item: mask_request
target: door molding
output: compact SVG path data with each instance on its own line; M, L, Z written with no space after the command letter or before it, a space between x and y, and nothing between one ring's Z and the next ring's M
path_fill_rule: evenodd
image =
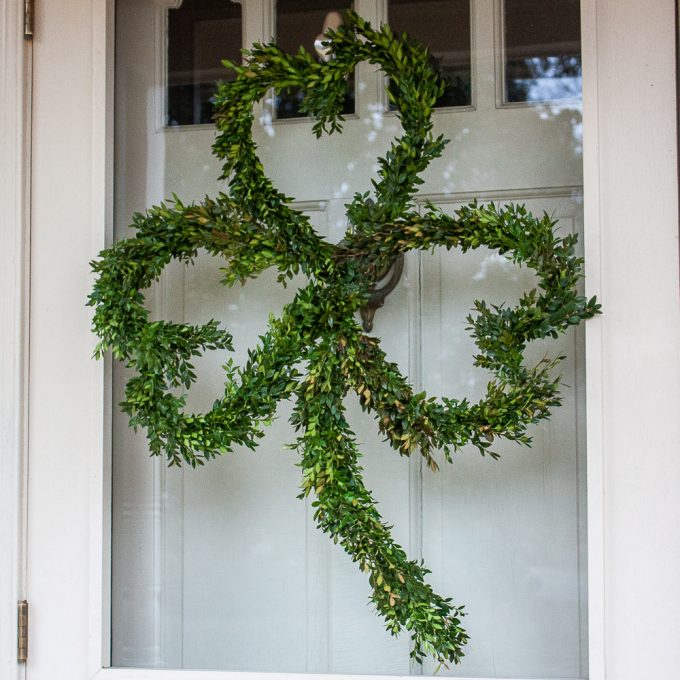
M0 150L0 287L0 455L0 616L0 677L23 678L25 666L17 664L17 600L25 599L25 560L26 404L28 321L28 246L29 234L28 181L30 165L30 83L31 43L23 38L24 0L6 0L0 7Z

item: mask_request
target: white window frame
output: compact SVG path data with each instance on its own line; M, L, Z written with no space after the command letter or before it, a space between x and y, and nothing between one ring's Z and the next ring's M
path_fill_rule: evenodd
M590 680L673 680L680 672L680 580L677 575L680 558L680 459L678 455L680 398L680 300L678 292L678 214L674 13L673 0L582 1L586 292L600 296L606 314L588 323L586 335L587 369L589 654ZM31 327L28 436L29 446L27 595L31 604L31 648L27 667L11 666L5 651L1 665L31 680L286 680L321 680L330 676L104 668L108 658L109 522L108 366L90 359L94 342L84 301L91 285L86 264L109 242L112 209L113 17L111 0L71 0L67 3L37 2L34 68L31 252ZM12 278L10 293L21 299L22 266L0 252ZM0 349L19 349L22 335L18 329ZM18 396L16 380L5 395L2 400ZM68 485L57 472L68 466ZM24 2L6 0L15 10ZM11 460L22 460L14 446ZM3 166L1 181L10 179Z

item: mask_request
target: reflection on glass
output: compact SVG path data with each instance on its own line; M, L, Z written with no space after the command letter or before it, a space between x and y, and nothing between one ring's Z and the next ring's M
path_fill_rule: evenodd
M505 0L503 4L505 53L505 102L526 102L571 99L581 97L580 17L579 0Z
M327 61L330 57L320 44L323 34L329 29L335 29L342 23L344 12L352 7L351 0L276 0L276 43L285 53L295 53L302 47L320 60ZM299 111L303 98L303 92L296 88L290 88L277 94L275 103L276 117L280 119L306 117L306 113ZM354 77L350 76L342 114L352 114L355 110Z
M242 42L241 5L227 0L184 0L179 9L168 10L167 81L167 105L166 124L172 126L210 123L212 119L212 106L211 99L215 91L215 81L219 79L231 79L232 73L224 68L221 60L226 59L239 63Z
M445 91L436 103L437 107L467 106L471 104L471 55L470 4L469 0L390 0L389 5L389 24L396 34L407 33L421 42L430 50L433 63L437 68L445 81Z
M472 637L461 666L440 669L429 659L422 668L409 665L409 635L393 638L368 603L369 581L345 553L315 527L313 499L300 500L298 454L286 447L299 436L288 422L293 404L284 402L254 453L241 447L198 470L166 467L164 459L150 458L144 431L134 432L117 406L112 413L111 665L115 666L267 672L408 675L478 678L588 678L583 339L579 332L526 350L533 363L545 356L567 355L561 367L564 403L549 422L531 428L532 448L494 441L500 462L463 450L435 474L421 467L420 457L401 458L384 442L372 414L363 412L354 393L347 396L347 417L361 445L365 478L397 540L413 559L426 561L434 590L466 606L465 626ZM131 216L175 193L187 204L224 189L217 160L211 155L212 128L200 132L188 125L159 136L150 113L159 84L156 68L167 45L151 39L166 13L172 22L183 17L184 33L170 27L172 73L187 72L186 116L174 113L174 122L194 122L194 83L227 76L218 59L237 59L241 41L237 4L224 0L211 4L221 11L237 12L231 38L206 39L196 8L208 2L168 0L116 0L115 141L115 237L129 236ZM525 203L534 214L555 216L562 234L582 231L582 165L580 101L573 99L509 110L495 106L496 55L502 54L502 33L492 20L475 23L475 82L490 84L476 94L476 110L441 109L436 116L437 133L452 141L423 174L418 196L450 214L471 198ZM509 306L538 284L532 275L495 251L482 249L408 253L403 278L376 316L374 331L386 353L419 392L475 402L485 394L489 376L472 362L477 349L464 323L475 298ZM295 198L318 233L335 242L343 235L348 197L371 188L377 155L383 155L399 131L398 120L382 114L384 92L377 78L366 78L362 95L367 115L348 119L341 134L316 139L305 125L282 125L269 137L256 126L261 160L276 189ZM208 352L195 360L198 381L188 393L187 410L205 411L224 393L224 363L229 359L242 366L265 331L270 312L277 316L306 279L301 276L282 288L272 267L242 287L220 286L225 261L200 254L190 267L174 261L164 270L163 281L147 295L151 318L199 325L214 318L234 336L234 352ZM458 64L469 75L469 8L466 2L391 3L398 27L429 43L444 65ZM290 2L280 2L279 37L286 51L302 45L313 54L325 20L339 5L306 3L309 14L321 7L306 28ZM259 40L272 3L248 1L243 40ZM113 370L112 404L120 403L129 374L118 362ZM536 51L536 36L522 54L535 58L566 52ZM197 121L209 120L209 103L198 109ZM193 79L194 67L220 71ZM180 46L190 57L183 67L175 56ZM206 59L194 59L195 35ZM490 10L498 0L485 0L475 5ZM433 14L435 6L448 8L446 16Z

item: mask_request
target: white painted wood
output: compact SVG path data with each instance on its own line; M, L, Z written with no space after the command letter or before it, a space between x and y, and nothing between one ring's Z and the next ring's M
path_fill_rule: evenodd
M36 36L34 42L34 69L31 258L31 325L29 399L29 488L27 596L32 603L30 624L31 652L26 671L29 678L90 678L101 666L107 641L106 600L108 594L107 513L102 512L107 503L105 365L91 360L94 342L89 330L91 311L84 306L91 283L88 263L105 245L110 224L111 178L110 130L106 129L112 111L108 73L112 65L108 32L113 26L107 1L69 2L68 6L36 2Z
M591 570L591 647L597 676L626 680L643 677L671 680L680 675L680 650L675 633L680 627L680 535L677 530L680 519L680 418L680 312L678 258L678 203L675 72L674 2L665 0L651 4L635 0L618 1L583 2L585 129L587 291L598 294L607 312L587 328L590 492L589 511Z
M17 601L25 598L26 415L26 381L28 373L28 241L29 237L28 182L30 167L30 68L31 44L23 39L23 2L16 0L0 4L0 174L0 311L0 632L0 676L9 680L24 677L25 666L17 664Z
M586 331L587 457L588 589L589 677L603 680L607 677L605 651L605 562L604 519L605 507L603 458L604 396L603 351L601 317L590 321ZM597 122L599 108L597 23L597 0L581 2L582 40L584 143L584 219L585 287L587 295L601 295L601 265L603 256L601 238L601 215L599 177L599 126Z
M677 532L680 504L678 496L678 351L677 190L675 161L673 7L671 2L584 0L585 179L587 291L601 295L609 313L588 326L588 408L590 677L595 679L676 678L680 670L676 640L680 602L677 574L680 557ZM88 616L100 623L104 564L105 488L95 480L106 460L101 421L104 408L102 368L88 360L92 344L87 315L80 305L91 285L84 264L105 242L106 218L94 205L112 195L98 178L93 186L92 164L102 167L106 157L95 143L105 141L106 110L92 88L108 83L100 65L90 57L107 45L105 4L73 0L68 6L37 2L41 38L37 42L34 189L39 189L34 205L31 414L29 557L29 596L32 602L31 658L27 677L37 680L107 678L114 680L233 679L236 674L180 671L101 670L105 637L99 625L87 626ZM649 239L639 240L640 225L649 225ZM645 427L636 418L643 413Z

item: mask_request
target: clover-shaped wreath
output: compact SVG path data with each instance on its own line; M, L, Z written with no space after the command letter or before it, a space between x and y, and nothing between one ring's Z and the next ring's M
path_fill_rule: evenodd
M599 304L576 293L583 261L574 254L576 236L556 237L551 217L534 218L523 206L468 205L449 217L432 206L420 215L413 200L420 174L432 159L441 155L446 141L432 135L431 113L443 86L425 49L383 27L378 31L353 12L343 26L325 36L334 58L321 64L303 49L291 56L273 45L256 45L244 54L244 65L225 64L236 71L236 80L219 84L215 106L217 134L213 152L225 162L222 178L229 180L229 193L186 206L177 198L133 217L136 236L117 242L91 264L98 277L88 303L96 308L93 327L99 338L96 356L108 350L134 370L121 405L132 426L146 428L151 454L165 454L171 464L196 466L239 445L255 448L280 399L295 399L292 423L298 432L303 497L313 494L316 525L340 545L369 577L373 603L394 636L405 628L413 638L412 657L419 661L429 654L443 663L460 661L468 637L461 625L462 608L434 592L424 578L430 572L395 543L369 489L364 486L355 437L345 417L343 398L351 390L375 417L379 431L400 455L420 454L435 471L434 450L442 450L445 460L466 443L495 457L489 447L497 436L529 445L528 425L550 417L550 408L559 405L558 380L551 371L560 358L529 367L522 362L526 343L558 334L599 312ZM372 281L399 255L414 249L428 250L439 246L465 251L485 245L536 271L539 289L525 293L516 307L490 306L478 300L467 322L479 350L474 363L495 374L479 403L416 394L395 364L388 361L377 339L363 333L355 315L370 297ZM389 91L404 130L379 163L379 179L373 182L373 200L358 194L346 208L351 228L341 244L330 244L315 232L306 216L290 207L290 199L278 192L265 175L252 138L253 106L272 89L300 88L304 94L302 108L313 118L315 135L339 131L347 77L362 60L379 66L394 84ZM243 283L271 266L279 269L281 282L301 271L310 281L273 321L244 366L225 363L226 388L207 413L185 413L185 398L177 388L189 388L196 378L191 359L206 350L231 350L231 335L214 321L198 326L149 320L142 295L173 257L190 264L200 248L225 259L224 284Z

